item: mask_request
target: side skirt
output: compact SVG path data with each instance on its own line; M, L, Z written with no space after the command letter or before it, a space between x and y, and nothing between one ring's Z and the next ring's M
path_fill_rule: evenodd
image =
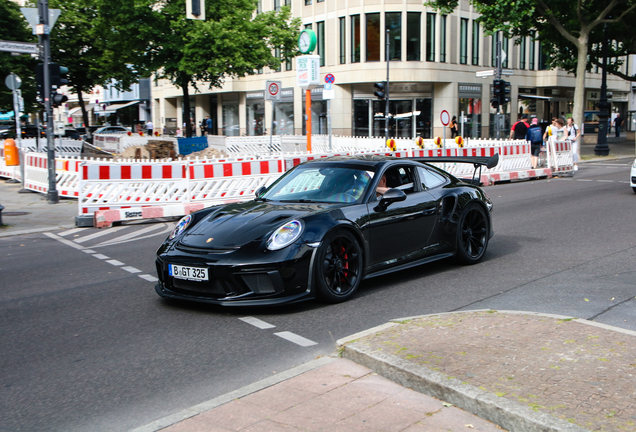
M428 263L447 258L451 257L456 254L452 252L449 252L432 256L403 264L393 267L381 270L365 275L363 279L364 280L398 271L414 267Z

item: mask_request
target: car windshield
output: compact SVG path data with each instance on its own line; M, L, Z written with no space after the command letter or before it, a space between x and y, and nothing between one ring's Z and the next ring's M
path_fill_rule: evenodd
M353 168L334 166L318 166L309 164L309 165L299 167L289 173L271 186L267 192L259 198L263 199L287 202L357 203L361 202L375 172Z

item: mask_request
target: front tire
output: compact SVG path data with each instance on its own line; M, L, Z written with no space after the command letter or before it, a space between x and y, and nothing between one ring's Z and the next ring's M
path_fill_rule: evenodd
M315 276L317 297L322 301L330 303L339 303L347 300L355 293L362 279L363 267L363 258L360 246L354 235L344 229L329 233L325 236L319 249L316 261Z
M463 211L459 220L457 236L457 247L456 258L461 263L471 265L480 261L483 257L486 251L488 245L490 229L489 228L489 221L485 210L479 204L471 203Z
M634 193L636 193L636 187L632 187Z

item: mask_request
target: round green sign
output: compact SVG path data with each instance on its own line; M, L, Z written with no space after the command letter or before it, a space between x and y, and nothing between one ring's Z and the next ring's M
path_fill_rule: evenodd
M310 29L305 29L300 33L298 41L298 45L300 52L304 54L308 54L314 51L316 47L317 41L316 35L314 31Z

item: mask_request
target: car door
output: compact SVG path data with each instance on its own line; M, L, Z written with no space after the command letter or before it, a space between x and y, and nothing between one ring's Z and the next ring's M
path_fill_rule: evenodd
M425 253L425 249L432 230L435 224L436 202L431 194L421 189L414 165L392 166L379 176L394 174L392 179L387 179L387 187L393 187L403 190L407 196L405 200L391 204L385 211L378 208L378 199L367 203L369 215L367 230L369 245L369 265L378 268L421 258Z

